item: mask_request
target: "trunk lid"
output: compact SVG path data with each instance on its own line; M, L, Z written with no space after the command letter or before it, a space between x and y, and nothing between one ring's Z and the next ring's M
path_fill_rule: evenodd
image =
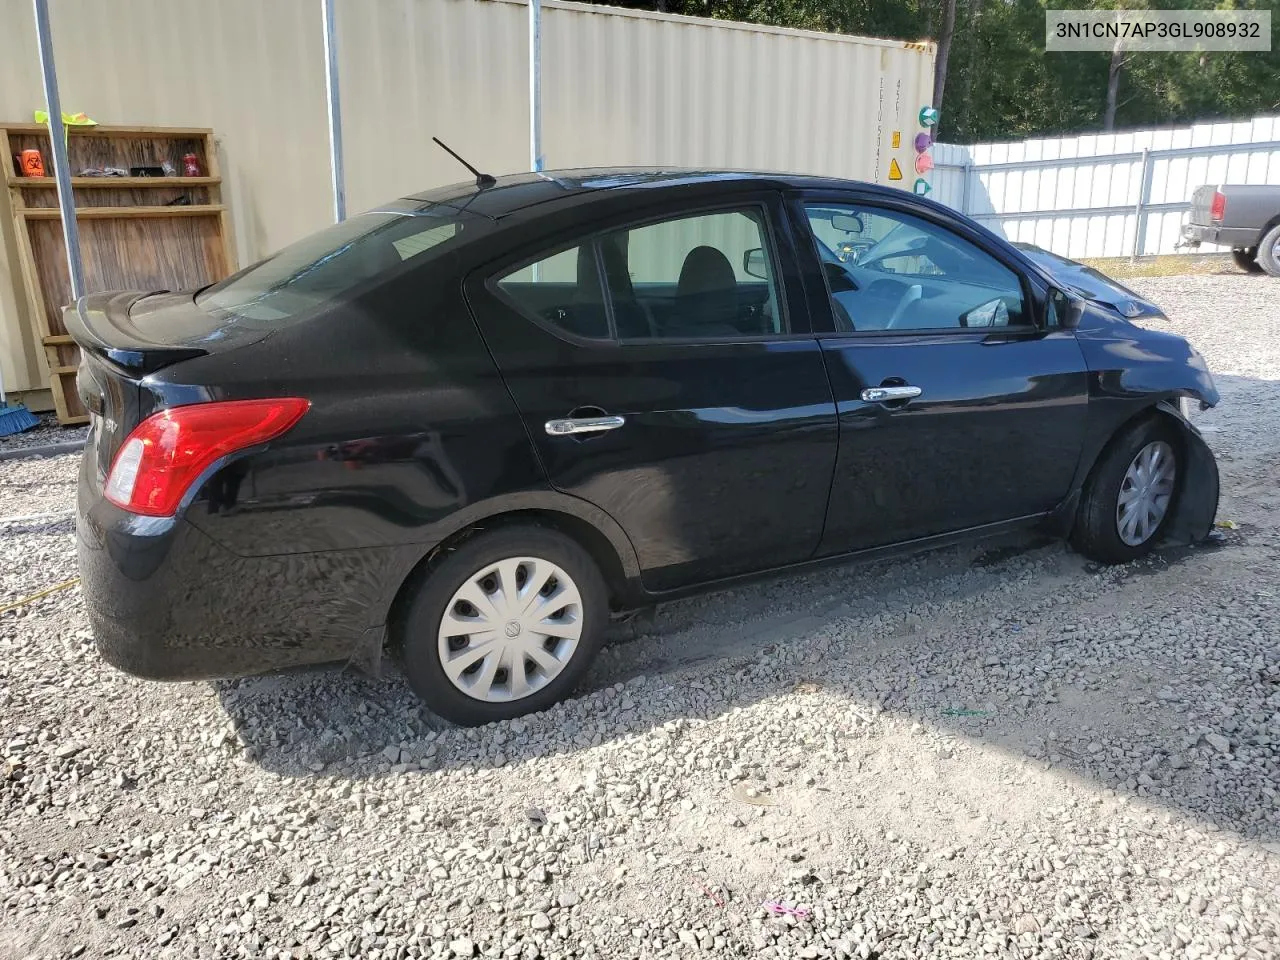
M177 362L246 345L266 337L270 330L241 324L197 305L191 293L125 291L91 294L63 310L65 327L85 353L93 355L128 376L140 377Z
M173 364L231 349L265 338L270 330L247 328L197 306L191 293L125 291L92 294L63 309L63 323L82 351L76 379L77 394L91 415L90 437L85 454L96 457L99 488L120 446L137 424L155 411L155 397L140 385L145 377Z

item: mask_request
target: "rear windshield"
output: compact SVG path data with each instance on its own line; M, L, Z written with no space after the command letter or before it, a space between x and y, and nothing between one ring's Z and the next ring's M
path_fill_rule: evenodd
M406 261L426 262L451 248L465 231L484 221L449 205L403 201L352 217L310 236L233 276L201 291L195 299L200 306L249 320L270 323L290 319L340 297Z

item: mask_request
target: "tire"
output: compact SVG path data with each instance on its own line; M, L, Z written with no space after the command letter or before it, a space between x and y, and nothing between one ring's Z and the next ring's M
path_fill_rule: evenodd
M419 583L401 626L401 653L409 684L431 710L456 723L473 726L540 711L565 698L575 689L597 652L608 621L608 596L604 579L594 560L576 541L553 529L530 525L478 533L441 558ZM553 599L540 610L522 614L520 610L533 600L529 577L544 585ZM449 612L458 634L448 634L444 619ZM538 631L537 627L557 626L555 637ZM445 663L452 652L455 662L452 679ZM551 608L556 601L565 601L565 607ZM507 589L508 581L515 581L516 590Z
M1258 248L1252 247L1250 248L1237 248L1232 250L1232 258L1237 267L1247 273L1259 273L1263 271L1263 267L1258 263Z
M1263 238L1258 249L1258 263L1265 272L1274 277L1280 277L1280 224L1276 224Z
M1184 473L1182 448L1174 427L1158 417L1139 422L1117 434L1096 464L1085 486L1072 538L1075 548L1090 559L1109 564L1125 563L1147 555L1157 543L1176 507ZM1144 475L1155 478L1162 476L1165 463L1172 462L1172 476L1151 486L1150 501L1137 494L1130 468L1137 466L1139 456L1151 457L1153 450L1159 453L1153 473L1149 470ZM1122 523L1140 511L1145 501L1160 513L1156 519L1147 511L1140 522L1130 525ZM1129 505L1125 511L1120 502L1123 493Z

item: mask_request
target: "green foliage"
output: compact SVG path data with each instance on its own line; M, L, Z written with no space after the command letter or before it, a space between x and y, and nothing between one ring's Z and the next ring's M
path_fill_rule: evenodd
M1052 0L957 0L957 17L942 111L941 137L953 143L1098 132L1102 130L1110 53L1045 53L1045 12L1047 8L1097 9L1123 7L1272 10L1273 29L1280 28L1280 0ZM1128 53L1120 82L1115 129L1182 124L1219 119L1243 119L1280 110L1280 43L1269 53ZM624 0L612 4L690 15L907 40L936 39L945 16L944 0Z

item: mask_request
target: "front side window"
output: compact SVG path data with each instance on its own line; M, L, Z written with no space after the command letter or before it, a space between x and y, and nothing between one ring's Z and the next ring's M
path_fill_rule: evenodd
M343 296L405 262L423 263L452 248L452 242L476 223L457 208L418 201L400 201L382 209L360 214L313 234L237 274L203 290L196 297L197 304L240 320L269 324L282 322Z
M1019 275L970 242L940 226L898 211L853 204L808 204L805 210L827 283L838 331L847 332L984 328L1016 326L1031 323Z
M679 338L732 339L786 332L774 270L775 256L761 211L753 209L718 212L675 218L606 234L598 242L618 336L622 339Z

